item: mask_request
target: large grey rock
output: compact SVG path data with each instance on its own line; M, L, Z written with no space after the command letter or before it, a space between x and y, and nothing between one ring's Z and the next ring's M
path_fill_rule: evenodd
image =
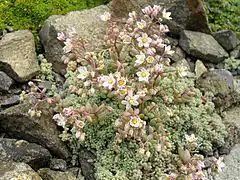
M44 169L40 169L38 172L38 173L42 178L44 180L77 180L77 178L70 172L64 172L58 171L54 171L48 168L42 168Z
M90 151L86 150L82 150L79 154L79 161L81 166L81 170L83 175L86 180L95 180L94 173L95 173L94 168L94 163L96 159L96 156Z
M214 37L223 48L227 51L233 50L236 46L240 44L240 41L236 35L232 30L224 30L217 32L214 36Z
M99 40L102 40L106 32L107 23L100 20L100 16L106 11L110 11L107 6L102 5L92 9L80 11L71 12L64 16L59 15L55 15L48 18L45 22L40 32L40 38L45 50L46 59L53 64L53 68L56 72L64 74L65 72L65 66L62 57L64 53L62 49L65 44L57 39L57 33L64 31L68 33L72 31L72 26L74 26L78 34L83 38L88 41L88 50L93 51L98 45Z
M220 173L215 176L215 180L239 180L240 178L240 144L236 144L232 150L231 150L230 154L224 157L225 168L224 168L223 172Z
M197 58L214 63L218 63L222 61L228 57L228 53L222 48L214 38L210 35L198 32L184 30L181 34L181 37L179 42L181 47L189 54Z
M240 45L237 46L237 47L230 52L230 56L234 58L240 58Z
M38 63L36 56L34 38L31 32L27 30L22 30L6 34L0 41L0 69L4 70L10 76L14 79L19 82L24 82L29 80L38 73L40 69Z
M24 163L19 163L13 162L9 161L11 162L0 161L0 179L3 180L42 180L42 178L28 165Z
M52 120L53 114L50 107L46 103L41 105L38 109L42 111L42 114L40 118L36 117L31 117L27 114L30 108L30 104L20 104L9 108L0 113L0 131L4 132L10 137L19 139L23 139L29 142L40 144L51 152L51 154L63 159L67 159L70 155L68 150L59 137L60 133L55 122Z
M0 90L1 92L5 92L8 91L13 84L15 82L12 80L13 79L8 76L7 75L5 72L1 71L0 72Z
M138 11L147 5L159 5L166 8L172 13L171 16L173 19L169 21L164 21L164 23L168 25L170 30L170 33L174 35L178 36L182 30L186 29L191 30L207 33L211 33L211 31L208 24L207 19L206 13L202 2L201 0L130 0L113 0L112 3L112 9L115 16L116 17L126 17L130 11L134 10Z
M21 140L2 138L0 140L0 161L8 161L23 162L29 165L34 169L36 170L40 168L48 166L51 158L51 155L48 150L39 145L32 143L28 143L27 141Z

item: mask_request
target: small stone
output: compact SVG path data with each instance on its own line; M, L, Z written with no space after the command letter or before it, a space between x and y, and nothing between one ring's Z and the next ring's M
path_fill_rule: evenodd
M177 68L181 67L185 67L187 71L191 71L191 70L190 66L187 60L186 59L182 59L172 64L172 66Z
M185 52L179 47L176 47L174 50L175 52L171 58L171 60L175 61L174 62L184 59L186 56Z
M196 79L197 78L199 78L203 73L208 71L204 64L201 62L203 61L197 60L195 66Z
M67 162L65 160L61 159L55 159L55 158L51 160L50 165L50 169L55 170L66 171L67 167Z
M198 32L184 30L181 34L181 37L179 43L183 50L187 53L195 57L208 62L215 63L217 64L227 58L228 58L228 54L218 43L211 35Z
M237 46L237 47L230 52L230 56L237 59L238 58L240 58L240 45Z
M10 87L13 85L14 81L8 76L7 75L5 72L1 71L0 72L0 91L3 92L9 91Z
M0 96L0 107L3 108L7 108L11 106L16 105L19 103L19 95L2 95L4 96Z
M214 37L223 48L227 51L229 51L233 49L238 45L240 44L240 41L236 35L232 30L221 30L223 31L218 31L214 36Z

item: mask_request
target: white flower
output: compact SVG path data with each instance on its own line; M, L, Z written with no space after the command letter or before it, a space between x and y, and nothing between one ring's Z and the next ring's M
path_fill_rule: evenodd
M216 164L217 170L218 172L222 172L224 167L225 167L225 164L223 162L223 157L221 157L217 160Z
M128 91L128 96L125 97L125 100L122 101L122 104L126 105L126 109L132 108L130 107L132 106L138 106L139 105L138 101L139 97L139 95L134 95L133 97L133 93L130 89L130 91Z
M149 46L152 41L152 39L148 37L149 36L145 33L142 33L142 36L137 38L139 48L140 47L149 47Z
M169 20L173 18L170 17L171 13L172 12L166 12L166 9L164 9L162 13L162 17Z
M137 75L139 78L140 83L142 81L148 82L148 81L150 74L151 73L147 72L149 71L144 68L142 68L141 71L137 72Z
M76 35L77 33L75 27L72 27L72 31L69 33L69 37L72 37Z
M161 7L156 5L154 5L152 14L155 18L161 10Z
M80 120L76 120L75 122L76 126L77 127L81 129L85 126L85 122Z
M140 127L141 123L141 121L140 117L136 116L131 116L130 119L129 124L133 127L137 128Z
M125 35L123 38L123 43L126 44L130 44L132 41L132 37L128 35Z
M166 25L164 25L160 24L159 28L160 32L165 33L169 32L168 26Z
M154 70L159 73L163 72L164 70L164 68L162 64L157 64L156 63L155 68Z
M169 45L170 46L166 46L164 52L165 54L172 55L175 53L173 52L175 51L171 50L171 46Z
M140 55L136 55L137 61L136 59L135 66L138 66L142 64L143 62L144 64L145 58L146 57L144 53L141 52Z
M106 21L110 20L111 16L112 15L108 12L104 12L104 14L100 16L100 17L102 21Z
M135 11L133 11L129 13L129 17L133 19L134 19L138 16L137 15Z
M53 117L53 118L57 123L58 127L59 126L65 127L66 123L66 121L65 117L62 116L62 114L55 114Z
M66 39L65 43L64 41L65 47L64 45L63 49L65 53L69 53L72 49L73 46L72 43L71 39Z
M80 73L77 77L81 79L82 80L83 80L88 77L89 73L86 67L84 66L80 66L78 69L79 73Z
M57 34L57 39L61 40L61 41L65 40L65 34L62 32L58 33Z
M137 25L139 29L144 29L146 26L146 21L142 20L141 21L140 23L138 20Z
M126 78L122 77L119 77L117 80L117 84L118 88L123 88L126 84L127 81Z
M189 135L191 136L185 135L185 137L187 142L192 143L196 142L197 140L197 139L194 134Z
M186 72L187 68L184 66L182 66L178 68L177 71L180 77L185 77L187 74L187 70Z
M137 93L138 96L139 94L139 97L143 97L146 96L146 92L148 91L145 87L143 90L139 90Z
M107 77L106 75L103 81L105 81L103 83L103 87L109 89L110 91L113 87L116 81L113 75L114 74L109 74Z
M146 59L146 61L150 64L152 64L154 61L154 57L152 56L148 56Z
M89 95L94 95L95 93L95 89L94 88L90 88L90 90L88 92Z
M125 96L127 93L127 89L125 88L121 88L117 90L117 93L121 96Z
M153 10L151 6L148 6L143 9L142 10L143 13L147 15L150 15L151 14Z
M84 83L84 87L87 87L91 85L91 81L89 80L90 81L85 81Z

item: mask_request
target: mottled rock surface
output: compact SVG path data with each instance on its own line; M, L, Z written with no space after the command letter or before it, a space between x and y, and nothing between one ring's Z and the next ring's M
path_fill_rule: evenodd
M38 63L36 56L35 49L35 45L34 38L31 32L27 30L22 30L6 34L0 41L0 69L5 71L10 76L14 79L19 82L24 82L29 80L36 75L37 75L40 69Z
M195 70L196 78L198 78L204 73L208 71L206 67L205 66L202 61L198 60L197 60L195 64Z
M88 41L88 47L90 51L95 49L98 45L100 40L102 40L106 32L107 23L100 20L100 15L102 15L105 11L109 11L109 7L103 5L92 9L80 11L71 12L64 16L59 15L55 15L48 18L45 22L40 32L40 38L45 50L46 59L53 64L53 68L56 72L64 74L65 72L65 66L62 57L64 53L62 49L65 44L57 39L57 33L64 31L68 33L72 31L72 27L74 26L76 30L77 34L78 34L83 38Z
M53 115L50 107L46 104L44 104L38 108L43 112L40 118L36 117L31 118L28 114L28 110L30 109L30 104L20 104L9 108L0 113L0 132L6 133L9 137L26 140L26 141L39 144L50 151L51 154L63 159L67 159L70 155L68 150L59 137L60 132L57 128L56 123L52 119Z
M0 110L1 108L5 108L18 104L19 102L19 95L18 95L6 94L8 95L4 95L0 96Z
M58 171L54 171L48 168L42 168L44 169L40 169L38 172L38 173L42 178L44 180L77 180L77 178L70 172L64 172Z
M13 84L14 82L5 72L1 71L0 72L0 92L7 92Z
M8 161L21 162L25 163L29 165L34 169L36 170L43 167L47 167L49 164L51 157L51 155L48 150L39 145L33 143L29 143L26 141L13 139L1 138L0 141L0 161Z
M50 165L50 169L55 170L66 171L67 167L67 162L65 160L61 159L55 159L55 158L51 160Z
M240 44L240 41L236 35L232 30L221 30L223 31L218 31L214 36L214 37L223 48L227 51L234 50L232 49L236 48L236 46Z
M198 32L184 30L181 34L181 37L179 42L181 47L189 54L195 57L208 62L214 63L218 63L222 61L228 57L228 53L222 48L214 38L210 35Z
M81 170L84 177L88 180L95 180L94 173L95 173L94 170L94 163L96 159L96 157L92 152L85 150L84 152L84 150L79 153L79 161L81 166Z
M28 165L24 163L19 163L11 162L0 161L0 179L3 180L42 180L42 178Z

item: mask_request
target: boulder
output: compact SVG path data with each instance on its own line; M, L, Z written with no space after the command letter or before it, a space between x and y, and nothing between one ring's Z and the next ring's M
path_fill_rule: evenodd
M40 168L48 166L51 158L51 155L48 150L39 145L32 143L28 143L27 141L21 140L2 138L1 137L0 144L0 161L10 161L21 162L25 163L29 165L34 169L37 170Z
M236 46L240 44L240 41L236 35L232 30L221 30L223 31L218 31L214 36L214 37L218 42L226 51L230 51L234 49L235 47L236 49Z
M204 73L208 71L204 64L201 62L203 61L197 60L195 64L195 72L197 80L203 73Z
M44 180L77 180L77 178L70 172L64 172L58 171L54 171L48 168L42 168L44 169L40 169L38 172L38 173L42 178Z
M0 179L3 180L38 180L42 180L42 178L28 165L24 163L19 163L13 162L9 161L11 162L0 161Z
M186 51L189 54L197 58L213 63L218 63L222 61L228 57L228 53L224 50L212 36L207 34L191 31L185 30L181 33L181 37L179 42L182 49Z
M234 58L240 58L240 45L237 46L237 47L230 52L230 56Z
M139 10L147 5L161 5L159 6L164 7L173 14L170 15L173 19L169 21L164 21L164 23L168 25L170 30L170 34L177 36L179 36L180 32L185 29L190 30L197 31L205 33L211 33L211 31L208 24L207 19L206 13L203 4L204 3L200 0L130 0L132 1L126 0L113 0L112 3L112 10L115 17L126 17L130 11L134 10L137 11L141 11Z
M72 26L74 26L76 30L77 34L78 34L83 38L88 41L88 50L91 51L95 49L98 45L100 40L102 40L106 32L107 23L100 20L100 16L106 11L110 11L107 6L102 5L92 9L87 10L70 12L66 15L62 16L63 15L58 15L50 16L45 22L40 32L40 38L45 50L45 55L46 59L53 64L53 69L57 72L63 74L65 73L65 67L62 56L64 55L63 48L64 44L57 39L57 33L64 31L68 33L72 31Z
M50 169L55 170L66 171L67 167L67 162L65 160L61 159L55 159L55 158L51 160L50 165Z
M79 161L81 166L81 170L83 175L85 179L90 180L95 180L94 173L95 173L94 168L94 163L96 159L96 156L90 151L86 150L82 150L79 154Z
M30 109L31 105L27 104L20 104L9 108L5 110L0 113L0 131L5 133L12 138L23 139L29 142L39 144L50 151L52 155L63 159L67 159L70 155L68 150L64 144L59 137L60 132L57 127L56 123L52 120L53 114L48 104L45 103L39 106L38 110L41 110L42 114L41 117L30 117L28 113L29 109Z
M37 75L40 69L38 63L36 56L34 38L31 32L27 30L23 30L19 31L16 31L11 33L7 33L0 41L0 69L3 70L10 76L14 79L19 82L25 82L29 80L36 75Z
M7 92L13 84L14 82L5 72L1 71L0 72L0 83L1 81L0 86L0 92Z

